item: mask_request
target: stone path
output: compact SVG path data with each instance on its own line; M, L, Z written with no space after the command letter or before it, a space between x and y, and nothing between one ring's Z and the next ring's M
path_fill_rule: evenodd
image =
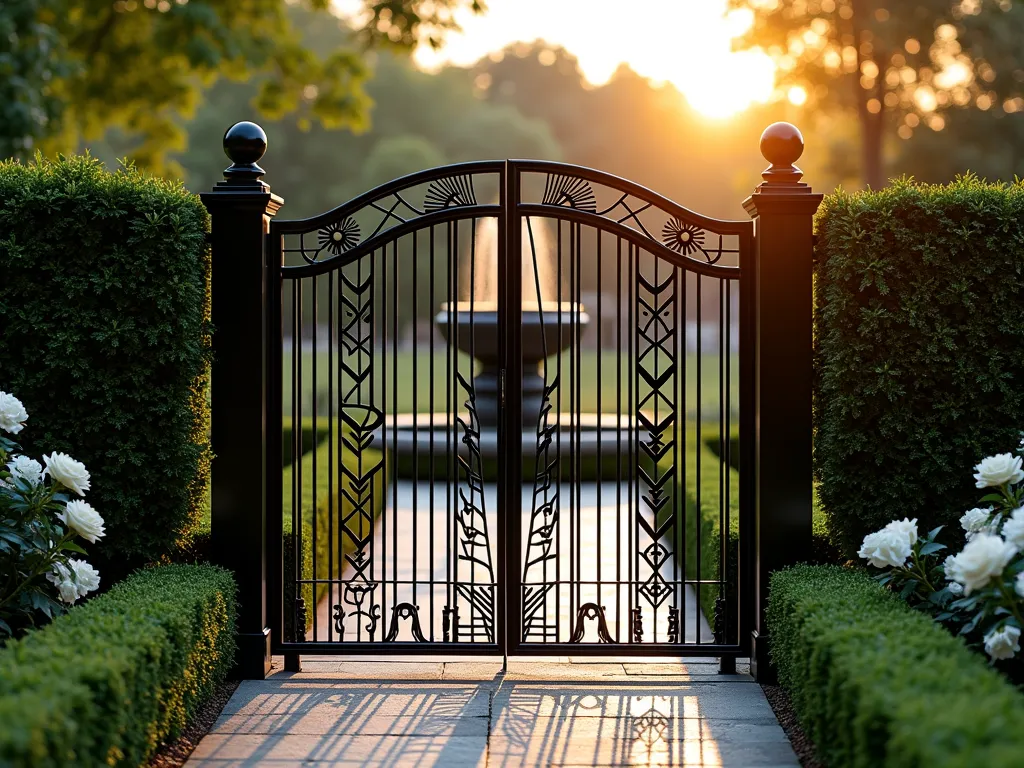
M452 766L724 766L797 768L800 764L762 692L741 663L736 675L719 675L714 659L664 660L640 663L635 659L612 659L596 662L562 657L544 660L512 660L503 675L500 661L446 660L399 662L378 657L333 659L306 656L301 673L282 673L280 659L275 660L275 672L265 681L243 681L188 763L191 768L226 768L230 766Z

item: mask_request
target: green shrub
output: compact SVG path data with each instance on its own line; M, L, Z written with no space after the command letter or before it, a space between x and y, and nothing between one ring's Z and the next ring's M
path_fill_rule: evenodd
M327 429L321 425L319 430L313 431L313 417L303 417L302 426L298 436L301 443L301 454L304 455L323 443L327 437ZM287 467L293 462L293 456L295 435L293 427L293 419L285 418L282 424L282 467Z
M921 530L952 523L976 500L970 468L985 455L1013 450L1024 421L1024 199L1024 183L1005 187L965 177L947 186L922 186L903 179L878 192L836 193L825 200L818 215L815 273L815 471L830 531L851 558L864 535L895 518L918 517Z
M800 566L772 575L767 616L772 659L803 726L827 764L834 767L857 766L1002 767L1019 766L1024 749L1024 697L981 658L922 613L912 610L864 573L832 566Z
M174 738L230 670L234 659L235 585L228 572L209 566L171 565L138 572L100 596L0 650L0 764L14 766L135 766L143 764L161 743Z
M697 521L700 520L700 579L713 581L720 579L722 554L720 534L722 519L721 511L723 482L720 469L723 462L720 437L711 430L702 432L703 441L699 444L692 424L687 428L686 447L687 462L685 474L676 478L684 499L686 548L686 579L697 579L696 545ZM729 541L727 547L729 562L727 573L732 575L734 590L739 556L739 431L734 429L730 448L728 476L729 490ZM811 550L805 559L815 563L838 563L839 555L826 530L824 516L815 493L812 512ZM714 630L715 604L722 590L712 585L706 585L700 591L699 600L704 615ZM699 484L696 462L698 444L701 463ZM734 591L727 599L735 605L736 595Z
M206 395L210 356L208 216L199 199L180 186L127 169L111 173L90 157L74 157L31 164L0 162L0 388L18 396L29 410L31 429L24 432L24 451L37 457L41 451L66 451L87 465L93 477L89 499L107 520L107 536L94 553L105 561L104 574L172 554L196 527L206 492L210 458Z

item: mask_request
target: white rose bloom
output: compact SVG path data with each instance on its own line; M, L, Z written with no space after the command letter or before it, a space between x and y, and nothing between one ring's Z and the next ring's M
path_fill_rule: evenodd
M0 391L0 429L12 434L17 434L23 429L24 423L27 419L28 415L23 405L19 399L8 393Z
M1015 626L1005 625L1000 629L992 631L984 637L984 646L987 654L994 659L1006 659L1011 658L1020 650L1019 641L1021 630Z
M960 517L959 521L964 531L968 533L976 533L982 530L989 521L993 508L976 508L969 510Z
M98 571L85 561L75 559L71 559L66 566L59 563L54 564L53 569L46 575L47 579L57 587L60 601L70 604L98 588L100 581Z
M15 457L7 465L11 474L25 481L30 485L34 487L39 485L42 480L43 467L39 462L25 455L20 455Z
M984 587L995 577L1000 574L1017 551L1015 547L998 536L986 533L979 533L965 546L962 552L955 556L947 568L947 573L955 581L963 585L965 595L970 595L973 591Z
M911 553L911 546L906 534L886 528L865 536L862 546L858 553L860 557L868 560L870 564L878 568L891 567L902 567Z
M942 566L945 574L946 579L952 581L953 579L953 570L955 566L955 555L948 555L944 561Z
M82 560L72 559L68 563L74 573L79 593L79 597L83 597L88 593L97 589L100 583L100 579L98 571L91 565L87 562Z
M64 510L58 513L59 519L75 532L90 543L94 543L105 535L104 520L89 503L78 500L69 501Z
M1015 584L1014 585L1016 593L1024 599L1024 571L1023 573L1018 574L1015 580Z
M72 579L69 569L62 564L56 563L46 577L58 590L58 596L61 601L70 604L75 602L79 597L76 583Z
M1022 470L1022 457L1015 457L1009 452L988 457L982 460L975 468L976 472L974 476L977 488L997 487L1007 483L1017 483L1024 479L1024 470Z
M1002 533L1005 539L1012 544L1019 550L1024 550L1024 506L1013 510L1009 518L1002 527Z
M84 465L63 453L55 452L48 456L43 456L46 467L44 473L50 476L57 482L79 495L84 496L86 491L90 490L90 476Z
M947 586L947 588L953 596L962 596L964 589L962 585L954 581L949 583Z
M917 524L917 519L910 520L905 518L901 521L891 521L883 530L889 531L905 537L909 546L913 546L917 541L918 537Z

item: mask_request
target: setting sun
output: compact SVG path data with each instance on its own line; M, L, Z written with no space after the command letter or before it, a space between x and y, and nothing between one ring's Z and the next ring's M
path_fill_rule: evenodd
M458 16L464 32L450 35L438 52L422 45L414 55L418 64L429 71L448 63L467 65L515 41L532 41L539 38L566 49L578 58L581 70L589 82L597 86L607 81L622 63L654 81L669 82L679 89L692 107L709 118L725 118L742 111L752 104L767 101L774 91L775 65L767 54L759 50L733 52L732 41L748 29L753 19L749 11L728 11L726 0L646 0L642 2L575 0L489 0L487 13L479 17L466 12ZM344 13L348 1L339 0L335 6Z

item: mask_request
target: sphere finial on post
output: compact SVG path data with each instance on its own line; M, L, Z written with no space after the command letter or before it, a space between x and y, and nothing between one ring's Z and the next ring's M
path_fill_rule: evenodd
M769 184L797 184L804 173L793 164L803 154L804 140L800 131L794 125L784 122L777 122L767 126L760 139L760 150L765 159L772 165L761 173L764 181Z
M258 124L246 120L234 124L226 131L223 140L223 149L233 164L224 171L225 178L230 182L258 182L265 172L257 163L265 154L267 147L267 137L264 131Z

